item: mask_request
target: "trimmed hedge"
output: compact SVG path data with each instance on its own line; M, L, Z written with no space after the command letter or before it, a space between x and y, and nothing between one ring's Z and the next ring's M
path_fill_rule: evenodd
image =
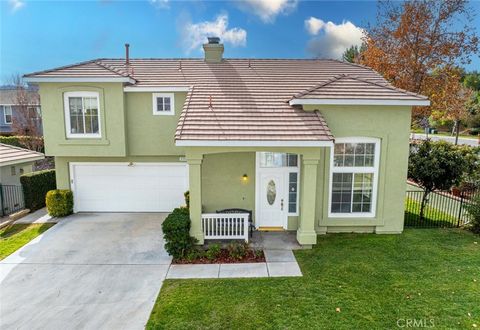
M31 210L32 212L39 209L45 207L45 198L48 191L56 189L56 185L55 170L44 170L42 171L37 171L25 174L20 177L20 180L23 190L25 202L25 207Z
M71 190L52 190L47 193L46 198L46 203L48 214L55 217L63 217L69 215L73 213L73 194Z
M166 251L175 259L182 259L194 248L194 244L197 242L196 238L190 236L190 227L191 223L189 215L189 210L186 208L176 208L165 220L162 225L162 229L164 234L164 238L166 242L165 247Z
M37 139L40 140L43 146L43 139L42 137L22 136L0 136L0 143L28 149L28 145L24 144L25 141ZM44 147L42 147L40 151L40 152L44 152Z

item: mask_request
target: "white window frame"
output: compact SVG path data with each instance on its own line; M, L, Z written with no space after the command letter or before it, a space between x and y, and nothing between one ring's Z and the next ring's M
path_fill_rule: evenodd
M379 168L381 153L381 142L379 138L361 137L346 137L342 138L336 138L335 143L375 143L374 167L334 167L334 146L330 151L330 166L329 184L328 217L331 218L374 218L376 215L377 201ZM372 173L374 177L373 178L372 189L371 212L366 212L336 213L331 212L333 180L333 173Z
M67 138L101 138L101 130L102 132L101 119L100 96L98 92L84 91L77 91L73 92L64 92L64 104L65 124L66 134ZM70 115L69 100L70 97L96 97L97 101L98 116L98 120L99 132L97 133L71 133Z
M6 105L2 108L4 108L4 120L5 124L10 125L12 125L13 121L13 109L11 105ZM8 114L10 117L10 121L7 121L7 109L9 109L9 114Z
M152 96L152 103L153 115L173 115L175 114L174 93L153 93ZM170 111L158 111L157 106L157 98L160 98L158 97L166 98L170 98Z

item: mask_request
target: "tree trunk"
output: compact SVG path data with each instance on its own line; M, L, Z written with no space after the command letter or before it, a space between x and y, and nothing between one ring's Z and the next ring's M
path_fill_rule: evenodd
M424 192L421 203L420 214L420 221L423 221L424 219L424 213L426 205L428 200L428 196L430 192L429 190L424 190Z
M458 143L459 136L460 126L460 122L461 121L457 120L455 122L456 131L455 134L455 145L459 144Z

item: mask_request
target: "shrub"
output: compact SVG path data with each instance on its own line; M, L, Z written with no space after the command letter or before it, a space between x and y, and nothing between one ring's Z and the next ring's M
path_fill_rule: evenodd
M234 242L229 244L227 249L228 249L230 257L234 259L241 259L246 256L248 248L248 245L246 244L238 243Z
M69 215L73 213L73 195L72 191L68 190L50 190L46 196L46 204L49 215L57 217L61 217Z
M480 194L473 199L472 204L466 206L466 208L471 219L469 229L475 233L480 234Z
M45 207L45 198L48 191L56 189L56 185L55 170L44 170L42 171L38 171L25 174L20 177L20 180L23 190L25 202L25 207L33 211L37 210L41 208Z
M192 251L197 240L189 235L191 222L189 216L189 210L186 208L175 208L172 213L168 215L162 225L162 229L164 234L164 238L166 242L165 247L166 251L175 259L182 259Z
M214 260L219 257L219 256L221 252L221 246L218 244L211 244L205 254L208 260Z

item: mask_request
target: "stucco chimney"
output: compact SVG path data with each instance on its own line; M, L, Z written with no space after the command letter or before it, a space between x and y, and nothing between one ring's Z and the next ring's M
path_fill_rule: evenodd
M205 54L205 61L208 63L218 63L222 61L223 57L224 48L223 44L220 43L220 38L216 37L208 37L208 43L204 44L203 47Z

